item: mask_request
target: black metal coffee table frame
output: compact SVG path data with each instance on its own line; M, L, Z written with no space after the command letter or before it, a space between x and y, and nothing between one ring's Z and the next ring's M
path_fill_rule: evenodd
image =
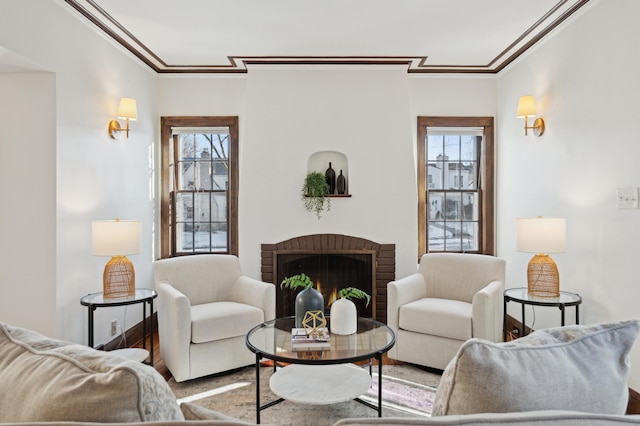
M378 329L386 333L385 342L378 344L370 341L370 345L355 348L355 353L346 356L339 350L332 349L317 352L327 356L321 359L298 358L299 353L282 348L278 349L274 342L273 348L259 347L255 338L258 333L269 333L268 328L274 334L273 339L275 343L276 330L290 337L290 332L295 322L295 317L286 317L269 321L259 325L250 330L246 337L246 345L256 356L256 422L260 424L260 412L285 400L280 398L262 405L260 403L260 362L264 358L274 361L274 372L276 371L278 362L293 364L318 365L345 364L368 360L376 359L378 366L378 402L377 406L358 397L353 400L378 411L378 417L382 417L382 356L395 344L395 333L383 323L372 319L364 318L358 318L358 330L355 338L362 337L366 338L368 333L372 333ZM332 334L332 341L350 338L347 336L337 336ZM369 362L369 373L372 374L372 364Z

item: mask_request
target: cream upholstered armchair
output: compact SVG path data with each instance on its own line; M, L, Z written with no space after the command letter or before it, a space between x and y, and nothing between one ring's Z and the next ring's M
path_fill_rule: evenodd
M255 355L246 347L245 336L251 328L261 323L275 318L275 286L243 275L237 257L232 255L216 255L202 254L158 260L154 264L154 273L156 288L158 292L158 327L161 357L177 382L249 365L255 362Z
M389 283L387 287L387 322L396 334L396 343L389 353L389 358L443 370L463 343L473 337L499 342L502 338L503 310L503 296L505 276L505 261L496 257L478 254L436 253L422 255L417 273Z

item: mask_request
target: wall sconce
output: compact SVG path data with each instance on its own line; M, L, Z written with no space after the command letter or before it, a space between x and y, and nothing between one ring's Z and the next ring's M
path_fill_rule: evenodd
M119 122L116 120L111 120L108 127L109 131L109 136L113 139L118 139L117 132L125 131L127 139L129 135L129 121L132 120L134 121L137 120L137 109L136 100L131 98L121 98L117 114L117 118L126 119L126 128L122 129Z
M528 135L528 129L532 129L534 134L537 136L541 136L545 130L545 121L541 118L536 118L532 126L528 126L528 117L537 117L537 110L535 98L531 95L526 95L519 98L517 113L517 118L525 118L524 127L525 135Z

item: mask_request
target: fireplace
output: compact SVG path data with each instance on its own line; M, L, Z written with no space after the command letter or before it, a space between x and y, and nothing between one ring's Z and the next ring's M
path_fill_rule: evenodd
M354 300L358 308L359 315L373 318L386 323L386 284L395 278L395 244L382 244L360 238L335 234L317 234L298 237L272 244L262 244L262 280L276 284L276 316L293 315L293 305L297 292L289 289L281 289L279 285L284 277L304 272L316 283L325 298L325 313L329 314L329 305L336 296L337 290L346 287L358 287L373 296L370 304L367 308L365 301Z
M369 250L334 251L330 252L321 251L275 250L274 255L274 271L275 283L280 283L284 278L303 273L308 276L316 284L315 288L321 292L324 298L325 306L324 313L328 316L331 304L337 297L337 292L341 289L347 287L355 287L364 291L372 297L371 301L368 305L364 300L353 300L357 307L359 315L370 318L375 318L375 311L371 308L375 306L376 294L373 279L375 272L375 251ZM276 316L281 317L294 315L294 303L295 297L300 290L295 291L279 288L276 292Z

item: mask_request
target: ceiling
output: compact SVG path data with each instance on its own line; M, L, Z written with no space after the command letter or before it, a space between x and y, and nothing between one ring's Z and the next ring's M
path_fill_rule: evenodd
M406 64L408 72L425 73L497 73L591 0L165 0L64 0L68 5L158 73L218 73L247 72L247 66L257 64Z

